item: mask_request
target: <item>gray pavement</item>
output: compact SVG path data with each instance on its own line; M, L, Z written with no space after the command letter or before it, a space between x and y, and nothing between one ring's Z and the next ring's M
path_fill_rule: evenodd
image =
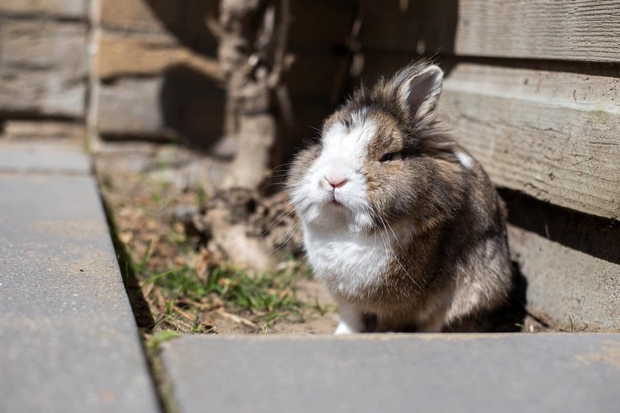
M73 151L66 152L58 151L48 157L38 152L11 154L0 149L0 412L158 412L159 407L143 353L94 180L89 174L89 158ZM25 167L18 169L30 173L16 173L15 162ZM39 156L48 160L37 166ZM32 165L15 160L32 160Z
M0 143L0 171L26 173L79 174L88 174L91 170L91 163L89 157L85 155L81 149L74 144L64 144L52 141L34 141L32 142L4 142Z
M402 335L393 334L350 337L223 337L189 336L165 343L163 355L165 365L174 384L175 399L181 413L213 411L224 413L231 412L502 412L617 412L620 405L620 334L534 334L476 335L472 334Z
M180 413L207 412L509 412L617 412L620 405L620 334L607 334L403 335L392 334L345 337L321 336L238 337L188 336L162 344L164 368L172 384L174 401ZM20 144L0 144L0 413L35 412L157 412L161 411L140 344L114 252L88 157L71 147Z

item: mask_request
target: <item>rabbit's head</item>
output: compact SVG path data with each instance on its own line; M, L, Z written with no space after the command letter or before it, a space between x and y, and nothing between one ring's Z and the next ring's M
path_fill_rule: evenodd
M443 73L438 66L424 62L408 66L388 80L381 80L372 88L361 88L343 106L327 119L323 126L320 143L300 152L292 166L288 182L291 199L300 218L306 224L325 228L344 229L350 232L370 232L405 225L420 231L430 228L451 217L463 199L463 171L472 165L473 159L458 150L453 141L447 138L436 122L436 105L441 92Z

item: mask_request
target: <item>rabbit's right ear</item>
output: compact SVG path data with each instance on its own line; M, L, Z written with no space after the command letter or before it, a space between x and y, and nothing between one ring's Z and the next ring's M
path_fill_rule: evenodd
M411 120L415 123L427 117L431 116L439 98L441 92L443 77L443 72L437 65L426 65L421 68L417 65L406 68L397 73L392 80L396 88L399 102L402 107L410 116Z

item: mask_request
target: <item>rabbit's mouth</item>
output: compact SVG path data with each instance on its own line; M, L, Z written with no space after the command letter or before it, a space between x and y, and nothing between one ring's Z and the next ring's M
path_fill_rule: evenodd
M336 188L334 188L330 195L328 203L334 206L339 208L343 208L344 207L343 203L339 200L338 199L337 192ZM340 194L340 198L342 199L342 194Z

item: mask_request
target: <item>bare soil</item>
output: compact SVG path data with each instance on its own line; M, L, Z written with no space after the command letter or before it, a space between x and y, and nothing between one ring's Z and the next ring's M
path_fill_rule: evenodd
M337 324L336 306L329 295L318 282L309 277L309 269L295 255L293 237L287 232L292 223L283 219L286 214L273 208L268 213L259 208L262 218L252 217L254 238L260 240L263 247L278 250L271 254L269 250L270 266L262 271L252 270L246 263L238 264L206 237L210 231L202 221L207 210L221 206L208 184L200 180L199 157L183 148L149 144L108 144L96 157L95 162L100 188L114 232L121 265L139 326L147 336L167 329L181 333L229 334L332 334ZM259 232L263 232L275 215L280 215L280 225L272 226L263 238Z
M311 278L309 269L301 259L299 234L290 207L281 193L266 198L242 191L219 194L204 178L217 179L222 166L182 147L153 144L106 143L95 159L97 175L109 218L112 223L121 265L138 324L147 337L162 331L211 334L332 334L337 324L336 306L331 297L317 281ZM517 323L511 321L507 331L533 332L572 331L572 326L559 328L543 315L524 311L525 316ZM212 236L214 226L221 235L223 224L229 233L242 233L231 238Z

